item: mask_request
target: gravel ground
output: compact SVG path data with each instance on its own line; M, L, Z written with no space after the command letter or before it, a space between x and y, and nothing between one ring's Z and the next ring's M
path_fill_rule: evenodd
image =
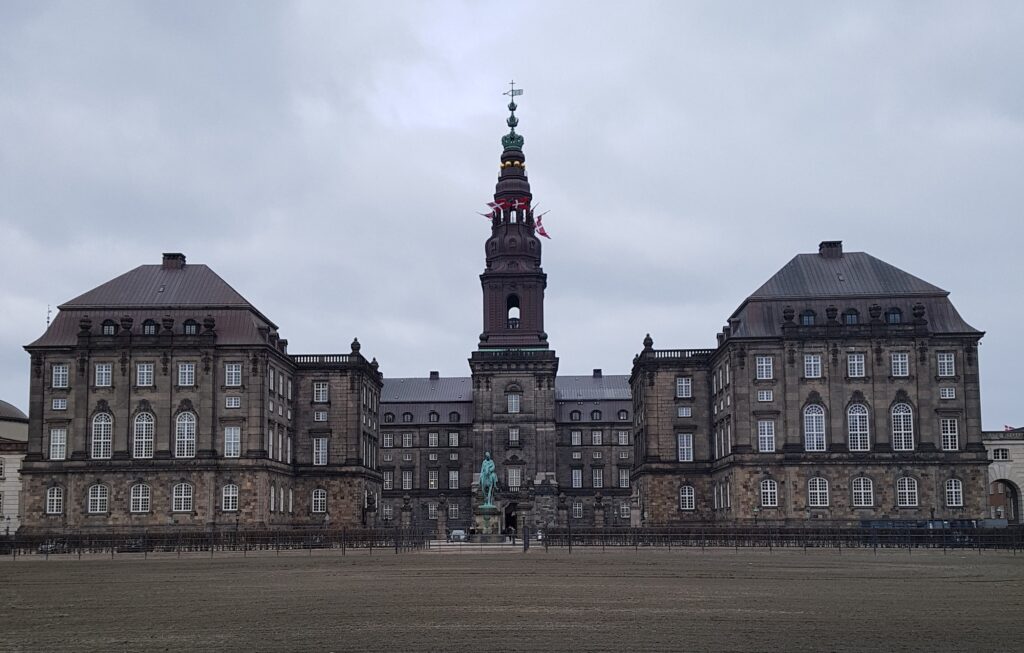
M881 551L653 550L546 552L541 549L527 553L381 553L324 551L253 555L219 554L215 557L123 554L116 558L0 558L0 650L11 651L382 650L548 651L637 650L717 650L852 651L1017 650L1024 636L1024 556L1001 552Z

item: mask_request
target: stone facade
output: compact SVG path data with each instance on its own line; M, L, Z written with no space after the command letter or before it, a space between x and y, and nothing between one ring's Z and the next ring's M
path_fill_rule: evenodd
M1006 519L1010 523L1021 523L1021 489L1024 485L1024 428L1012 429L1008 427L1005 431L992 431L983 433L983 441L989 457L988 475L989 491L989 517L997 519Z
M23 509L20 505L22 490L21 466L27 450L28 417L8 402L0 401L0 535L15 534L20 527Z

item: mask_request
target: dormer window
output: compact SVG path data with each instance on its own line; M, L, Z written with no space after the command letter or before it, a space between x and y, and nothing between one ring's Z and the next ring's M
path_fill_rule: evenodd
M193 320L188 320L183 323L183 333L186 335L196 335L198 332L198 323Z
M581 421L582 417L582 412L578 410L574 410L570 412L570 421Z
M843 325L857 325L859 322L859 313L854 309L849 309L843 313Z
M602 417L602 413L598 410L595 410L591 412L591 416L590 417L592 421L600 421Z
M150 319L148 319L143 322L142 329L143 335L156 335L157 331L157 325L155 321Z
M816 315L814 311L810 310L806 310L800 314L800 326L813 326L815 322Z
M624 421L629 419L628 412L627 410L622 410L618 411L618 419L622 421Z
M413 417L412 413L408 412L406 412L402 414L402 422L406 423L410 423L413 421Z
M384 422L387 423L394 423L395 421L395 414L389 412L384 414Z
M439 422L440 417L438 413L433 411L431 411L428 416L428 418L429 422L434 423Z
M460 421L460 414L456 411L452 411L449 415L449 422L451 422L456 423Z
M111 336L116 335L117 330L117 326L115 322L111 320L107 320L102 323L102 335L107 336Z
M902 323L902 312L900 309L893 307L888 310L885 315L886 323L891 324L898 324Z

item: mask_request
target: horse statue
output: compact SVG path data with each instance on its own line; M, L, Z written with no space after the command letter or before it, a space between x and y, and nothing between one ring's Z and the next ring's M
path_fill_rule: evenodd
M493 498L493 493L497 484L497 475L495 471L495 464L491 457L490 453L486 451L480 472L480 484L481 492L485 500L483 507L494 507L492 502Z

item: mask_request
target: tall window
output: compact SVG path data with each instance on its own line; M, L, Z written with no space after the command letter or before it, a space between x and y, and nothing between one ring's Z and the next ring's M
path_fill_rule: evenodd
M571 482L572 488L582 488L582 469L576 468L571 469Z
M110 387L112 384L112 363L97 363L95 366L95 387Z
M578 431L571 431L571 446L581 446L582 442L582 432L577 430Z
M804 374L805 378L818 378L822 377L821 354L805 354L804 359Z
M112 416L108 413L99 413L93 418L92 427L92 440L91 457L94 459L106 459L111 457L112 449L112 425L113 421Z
M382 448L392 448L394 443L394 437L393 433L383 433L383 439Z
M228 484L222 487L222 511L229 512L234 512L238 510L239 504L239 489L237 485L233 484Z
M402 490L411 490L413 485L413 472L410 470L402 470Z
M942 449L946 451L955 451L959 449L958 426L958 420L955 418L942 418L940 421L940 426L942 445Z
M327 513L327 491L321 488L313 489L312 496L311 507L313 513Z
M578 501L574 501L572 505L572 517L575 519L583 519L583 506L582 502Z
M394 486L394 471L383 471L383 490L392 490Z
M774 378L773 369L773 358L770 356L756 356L756 378L760 380L769 380Z
M194 414L190 412L183 412L177 416L176 420L175 437L175 457L180 458L191 458L195 456L196 452L196 418Z
M891 412L892 422L892 445L894 450L901 451L909 451L914 449L913 416L913 412L911 407L904 403L899 403L894 405Z
M242 385L242 363L225 363L225 385L229 387L238 387Z
M848 425L848 446L850 451L870 451L869 423L868 410L866 406L862 404L852 404L848 409L847 417Z
M909 477L902 477L897 480L897 503L899 507L916 507L918 503L917 481L913 478Z
M434 411L430 411L428 414L428 421L432 423L437 423L440 419L440 415Z
M193 486L187 483L180 483L173 486L172 493L172 511L177 512L191 512L193 509Z
M428 435L428 447L438 447L438 432L429 432Z
M593 468L592 471L592 487L597 488L603 488L603 468Z
M151 507L151 490L149 486L145 484L139 483L132 486L130 490L130 512L135 513L146 513L150 511Z
M449 470L448 475L448 489L459 489L459 470Z
M626 468L618 468L618 486L621 488L626 488L630 487L630 470Z
M46 498L46 514L61 514L65 511L63 510L64 502L64 495L63 488L57 486L48 488Z
M50 445L49 460L63 460L66 458L67 446L67 429L62 427L60 428L50 428Z
M153 415L147 412L137 414L134 421L133 446L133 457L141 459L144 458L152 458L154 453L155 419Z
M52 373L52 377L51 384L53 388L67 388L69 384L69 366L65 363L58 363L53 365L51 369Z
M428 472L428 489L434 490L438 489L438 481L439 471L436 469L429 469Z
M178 363L178 385L182 387L189 387L195 385L195 364L190 362Z
M805 451L825 451L825 412L822 406L815 404L810 404L804 410L804 424L805 446Z
M393 511L393 506L390 504L382 504L382 513L384 521L389 521L393 519L394 512Z
M140 387L151 387L154 383L154 367L153 363L138 363L136 366L136 385Z
M760 487L760 498L762 507L778 507L778 487L776 481L769 479L761 480Z
M629 431L625 430L619 430L617 433L617 444L625 446L625 445L629 445Z
M894 377L905 377L909 376L909 354L905 352L893 352L891 355L891 375Z
M448 519L451 520L458 519L459 515L459 505L456 503L449 503L447 511L448 511Z
M946 503L947 507L963 507L963 491L962 482L957 479L948 479L945 484Z
M325 403L328 401L329 393L329 384L325 381L317 381L313 383L313 402L318 403Z
M758 448L760 452L765 453L775 452L775 424L774 420L758 420L757 424L758 434Z
M507 481L510 491L519 491L522 483L522 468L514 467L507 467Z
M693 435L690 433L679 433L677 436L677 457L679 462L691 462L693 459Z
M520 413L521 403L521 394L513 392L507 395L507 412L511 414Z
M435 520L437 519L438 508L438 504L435 502L429 502L427 507L428 509L428 519Z
M514 447L519 446L520 442L520 434L518 428L509 428L508 435L508 445Z
M631 515L631 511L629 503L624 502L619 505L619 515L620 519L629 519Z
M824 478L816 477L808 480L808 505L811 507L827 507L829 503L828 481Z
M692 397L692 377L676 377L676 397L681 398L688 398Z
M109 488L104 485L97 484L90 487L88 493L88 512L93 514L98 513L104 513L108 512L109 504Z
M448 432L448 447L459 447L459 432ZM518 429L516 429L517 437L518 435Z
M411 448L413 445L413 433L404 433L402 437L403 441L403 448Z
M312 438L313 452L313 464L319 466L328 465L328 438Z
M577 410L572 410L574 411L570 411L570 421L579 421L582 419L582 415L581 411Z
M241 430L239 426L226 426L224 430L224 456L236 458L240 456L240 434Z
M852 484L853 507L869 507L873 506L873 484L870 478L864 477L858 477L853 479Z
M597 410L595 410L591 412L591 421L599 421L602 419L602 415L601 411Z
M624 421L629 419L628 411L626 410L619 410L617 414L617 416L620 421Z
M863 378L865 375L865 354L861 353L850 353L847 357L848 368L847 375L852 378Z
M695 490L693 486L685 485L680 487L679 493L680 507L681 510L695 510Z
M602 444L602 431L598 430L594 430L592 433L592 445L598 446Z

